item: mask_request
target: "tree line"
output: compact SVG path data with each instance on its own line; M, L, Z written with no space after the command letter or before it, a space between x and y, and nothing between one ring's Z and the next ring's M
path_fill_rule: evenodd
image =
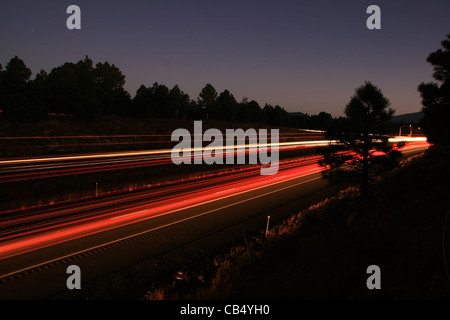
M324 171L325 178L340 179L344 176L347 181L353 180L359 186L362 197L368 197L371 180L386 169L397 166L400 153L395 145L389 144L389 134L393 132L390 120L396 110L389 108L390 103L378 87L367 81L357 89L344 109L345 117L335 118L324 112L311 116L300 113L295 114L289 113L278 105L274 107L268 104L262 107L255 101L244 98L239 103L228 89L219 94L211 84L207 84L194 101L176 85L171 89L155 82L151 87L140 86L133 98L124 90L125 77L117 67L106 62L93 65L92 60L87 57L77 63L67 63L54 69L48 74L44 71L39 71L34 80L30 80L31 72L16 55L6 66L4 71L0 64L0 106L3 110L3 116L8 119L34 119L47 116L51 113L71 114L78 117L93 117L103 115L116 115L146 118L184 118L250 122L257 122L270 125L324 130L331 141L339 142L323 150L323 159L319 163L328 169ZM434 66L433 82L420 84L417 89L421 94L424 116L419 123L431 143L442 146L450 146L450 131L448 127L450 120L450 33L442 43L443 49L439 49L427 56L427 61Z
M119 113L129 107L130 97L123 87L125 83L125 77L117 67L106 62L93 65L93 61L87 57L76 63L67 63L55 68L48 73L42 69L31 81L32 72L19 57L16 56L9 61L4 70L0 64L0 106L5 119L24 120L45 118L49 114L65 114L80 117L91 117Z
M9 120L33 120L45 118L52 114L61 114L90 119L105 115L113 115L143 118L194 119L207 119L242 122L251 122L277 126L321 130L329 132L342 132L351 120L348 116L336 118L325 112L320 112L317 116L300 113L290 113L278 105L274 106L267 103L261 107L257 101L244 98L239 102L228 89L219 94L209 82L201 91L196 99L192 99L176 85L170 89L163 84L155 83L149 87L141 85L133 97L124 89L125 76L118 67L107 62L94 64L88 56L75 63L67 62L53 69L48 73L42 70L31 80L32 72L20 58L15 56L3 67L0 63L0 102L1 118ZM434 66L433 76L436 81L428 83L421 83L418 87L422 100L424 116L419 125L425 132L430 143L450 145L450 132L447 128L450 121L450 33L441 44L443 48L431 53L426 60ZM395 127L391 126L390 133L395 132Z
M330 114L322 112L318 115L311 115L300 113L290 113L280 106L267 104L261 106L257 101L244 98L239 102L228 89L220 93L209 83L202 89L197 98L193 99L176 85L172 88L156 82L151 86L140 85L133 98L124 88L125 76L116 65L105 62L96 64L88 57L75 63L67 62L62 65L52 69L50 73L42 70L31 80L32 73L23 60L16 56L4 66L0 65L0 108L3 118L9 120L39 120L55 114L71 116L84 119L93 119L97 117L114 115L144 119L160 118L171 119L207 119L225 121L259 123L268 125L300 128L321 129L326 130L335 119Z

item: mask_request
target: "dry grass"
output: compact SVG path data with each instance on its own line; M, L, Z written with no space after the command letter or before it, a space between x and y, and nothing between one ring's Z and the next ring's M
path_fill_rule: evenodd
M210 268L209 280L202 284L186 281L184 294L169 294L161 288L146 297L162 299L395 299L450 299L450 287L445 268L446 256L443 252L443 227L448 208L445 198L445 192L439 186L450 178L450 171L447 164L450 157L450 151L443 150L409 160L400 167L378 181L371 198L363 202L354 188L344 189L338 194L318 202L271 228L267 236L262 235L252 239L244 245L234 246L228 254L214 258L214 268ZM382 273L382 290L368 290L366 286L367 277L366 268L373 264L379 265ZM360 216L355 222L351 219L357 212Z
M244 244L232 246L227 254L215 256L208 269L211 274L205 277L203 268L197 271L191 271L191 275L184 277L180 282L174 275L174 280L170 285L162 286L148 290L142 299L149 300L167 300L190 299L198 299L202 300L219 299L232 295L234 290L230 284L235 283L244 272L248 272L246 265L254 264L255 261L264 260L265 250L268 246L276 245L295 235L301 227L307 227L308 221L306 220L328 205L332 205L334 201L338 201L346 197L352 197L357 195L357 189L350 187L342 190L335 196L326 198L311 205L309 208L298 213L269 228L268 233L253 237L249 240L246 239ZM207 282L205 278L211 279Z

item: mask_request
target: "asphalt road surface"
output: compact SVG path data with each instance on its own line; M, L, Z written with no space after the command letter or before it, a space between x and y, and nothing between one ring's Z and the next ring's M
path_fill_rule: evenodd
M267 212L324 189L329 183L322 178L322 169L313 157L302 161L282 164L277 175L259 176L259 170L247 171L232 175L168 186L150 191L103 199L95 199L85 203L29 212L20 217L3 217L0 221L0 300L47 299L68 291L66 282L69 276L66 269L73 264L81 269L81 286L101 277L131 266L228 228L256 218L267 219ZM429 146L422 144L411 144L403 153L410 154L422 151Z
M172 197L168 194L162 193L158 199L151 199L145 204L124 208L119 204L111 206L103 213L103 206L96 209L99 213L85 220L81 219L69 222L65 219L56 224L47 225L42 221L42 228L28 228L26 223L15 231L22 236L11 236L0 244L0 299L44 299L67 291L66 281L70 275L66 273L68 265L76 265L80 267L83 284L87 282L150 258L242 222L260 216L266 219L264 214L272 209L301 197L305 197L325 187L328 183L322 179L320 167L316 164L303 164L279 171L275 176L254 176L212 185L200 186L193 185L189 192L185 191Z

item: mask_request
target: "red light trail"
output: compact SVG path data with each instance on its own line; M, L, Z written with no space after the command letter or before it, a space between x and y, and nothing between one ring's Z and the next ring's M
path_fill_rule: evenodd
M10 233L6 232L0 233L0 259L4 259L42 248L69 241L165 215L174 214L180 211L256 191L261 191L255 198L265 197L264 188L318 173L324 170L317 162L321 156L313 156L308 158L293 160L287 160L280 163L280 171L274 176L262 176L258 174L258 166L234 174L222 176L218 175L208 181L204 180L189 182L183 185L174 183L159 190L151 190L152 194L131 195L130 202L136 201L134 205L116 206L124 201L124 199L110 199L105 208L101 202L86 203L74 208L50 211L39 217L31 215L9 220L0 221L0 228L14 230ZM402 150L412 150L416 148L425 148L429 145L426 141L420 140L406 145ZM197 215L204 215L210 212L206 211ZM52 221L48 223L40 222L45 220ZM233 203L224 207L237 205ZM27 223L33 226L27 228ZM214 212L221 208L216 207ZM14 228L17 223L20 227Z
M0 255L3 259L8 257L47 246L70 240L137 222L162 215L169 214L189 208L197 206L260 189L272 185L321 171L323 169L317 164L311 164L300 167L295 167L291 164L287 169L283 169L282 174L272 176L269 178L261 176L256 176L236 181L222 183L223 178L217 179L217 186L194 192L190 194L185 194L174 199L169 197L169 198L143 205L130 209L124 209L117 211L104 213L100 219L96 216L90 216L78 219L76 221L62 222L56 226L45 228L50 230L40 230L39 233L29 235L27 232L14 236L20 239L5 241L4 237L0 246ZM168 194L176 192L169 188L166 192ZM178 188L175 184L172 188Z

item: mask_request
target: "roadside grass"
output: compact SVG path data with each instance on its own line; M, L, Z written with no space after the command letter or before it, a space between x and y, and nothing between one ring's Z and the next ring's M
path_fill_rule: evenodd
M370 198L363 202L354 188L349 188L302 211L270 229L268 236L261 235L234 247L227 254L215 257L209 264L204 264L196 271L191 271L189 275L166 286L149 290L143 299L167 300L174 299L276 299L450 299L450 280L446 266L450 259L450 231L443 228L450 208L448 196L450 149L432 147L423 155L408 160L398 168L384 175L372 186ZM372 265L380 266L381 273L381 290L369 290L366 284L368 277L367 268Z

